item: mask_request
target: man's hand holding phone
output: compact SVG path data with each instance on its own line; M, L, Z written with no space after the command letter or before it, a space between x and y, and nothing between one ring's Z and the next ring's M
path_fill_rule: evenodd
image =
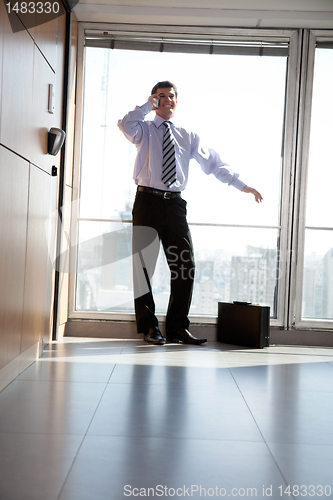
M157 95L158 94L154 94L154 95L149 96L148 101L150 101L152 103L153 109L154 110L158 109L159 105L159 99Z

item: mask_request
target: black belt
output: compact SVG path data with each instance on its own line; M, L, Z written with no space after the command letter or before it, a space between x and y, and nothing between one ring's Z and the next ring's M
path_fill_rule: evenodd
M181 198L181 192L177 192L165 191L160 190L144 186L138 186L138 191L150 193L165 198L163 199Z

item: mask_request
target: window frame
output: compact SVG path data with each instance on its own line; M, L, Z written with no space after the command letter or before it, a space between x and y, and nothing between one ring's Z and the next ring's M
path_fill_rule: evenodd
M302 157L306 152L306 135L308 114L309 96L310 85L307 80L312 77L306 64L309 47L309 30L257 29L245 29L205 27L134 25L129 26L122 24L79 23L76 110L73 191L73 200L79 200L81 153L81 142L83 114L84 68L84 53L85 31L97 30L108 32L132 32L142 35L147 32L162 35L192 36L209 40L214 37L231 41L268 41L275 42L287 41L289 45L289 54L287 66L284 118L282 169L283 173L281 184L280 256L278 264L279 280L277 303L277 319L271 319L271 327L287 329L298 327L304 328L304 322L298 322L296 318L301 304L301 298L296 293L296 283L299 279L301 271L300 260L302 255L298 246L304 244L304 234L301 230L301 202L304 206L304 185L301 181L301 155L296 154L302 147ZM128 314L124 313L80 312L74 310L75 300L75 283L76 249L78 233L78 203L74 202L72 208L70 267L72 271L69 278L69 319L135 321L134 313ZM217 322L217 317L207 316L190 316L192 323L213 324ZM326 31L311 32L310 36L324 36ZM294 224L293 220L299 220L299 225ZM165 316L158 316L162 321ZM318 327L317 321L313 327Z
M295 299L293 305L289 312L289 323L293 328L303 330L312 329L333 330L333 320L323 319L302 319L302 313L303 284L304 276L304 256L306 225L306 214L307 188L309 161L310 135L312 108L312 102L315 60L315 52L317 42L333 42L333 30L306 30L304 35L303 50L303 63L301 83L302 84L299 120L302 126L301 133L299 133L298 145L299 151L296 164L297 177L295 185L297 191L296 196L299 202L295 204L293 218L299 224L295 224L293 236L293 246L296 257L292 272L291 294ZM296 284L298 289L302 291L301 293L297 293Z

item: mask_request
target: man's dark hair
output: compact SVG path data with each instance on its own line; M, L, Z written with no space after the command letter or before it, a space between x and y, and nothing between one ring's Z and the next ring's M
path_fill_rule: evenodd
M158 82L153 88L151 92L151 96L152 95L156 94L158 88L173 88L175 92L176 98L178 97L178 93L177 88L172 82L168 81L161 81L163 82Z

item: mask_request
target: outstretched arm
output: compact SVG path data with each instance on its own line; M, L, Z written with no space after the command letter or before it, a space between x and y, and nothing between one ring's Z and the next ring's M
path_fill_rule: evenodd
M256 203L260 203L264 200L263 199L260 193L255 189L248 186L245 186L242 191L246 193L252 193L254 195Z

